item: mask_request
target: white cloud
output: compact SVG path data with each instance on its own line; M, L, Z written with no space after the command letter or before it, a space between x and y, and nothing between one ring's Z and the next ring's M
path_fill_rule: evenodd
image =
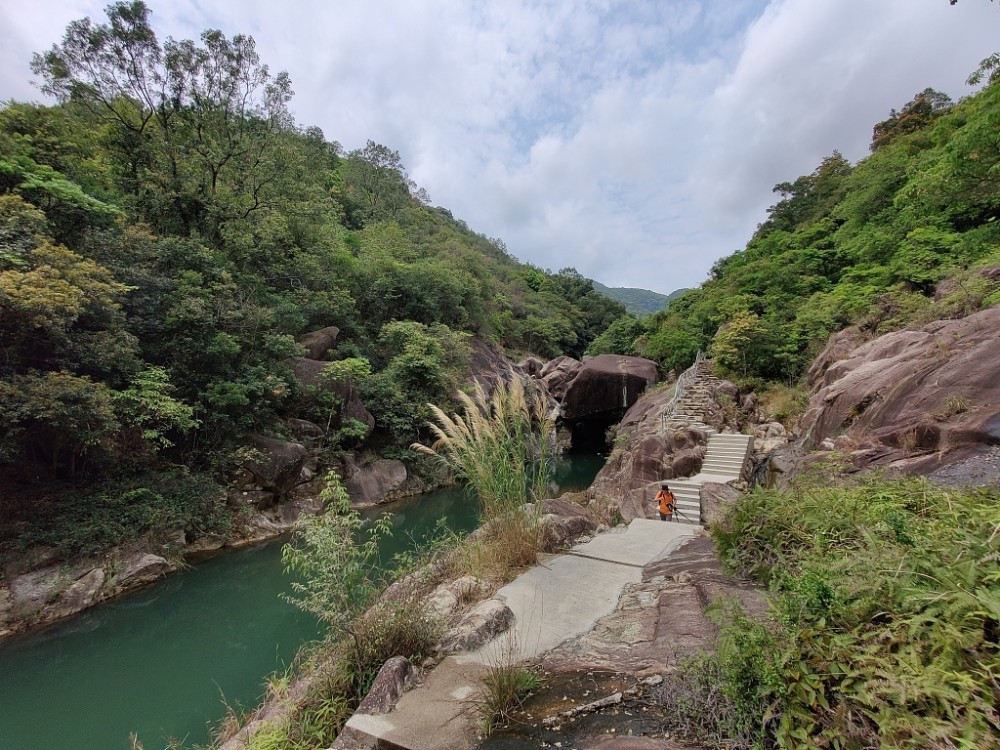
M668 0L640 2L621 0L506 0L502 3L469 3L462 0L342 0L336 3L270 0L149 2L159 36L193 37L209 26L254 35L262 58L275 71L287 68L293 80L296 119L355 149L371 138L400 151L412 177L473 229L502 238L519 258L555 270L569 265L605 283L668 291L701 282L714 260L742 246L770 203L772 185L808 172L836 148L853 160L865 156L872 125L928 85L958 97L966 92L961 82L994 47L1000 9L985 2L963 2L953 7L944 0ZM39 99L27 84L29 55L59 40L68 21L88 15L101 21L106 0L57 0L31 5L0 0L0 98Z

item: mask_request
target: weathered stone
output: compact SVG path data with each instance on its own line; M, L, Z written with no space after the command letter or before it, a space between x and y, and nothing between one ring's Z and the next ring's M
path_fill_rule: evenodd
M136 553L125 558L122 562L119 570L113 582L118 589L130 589L153 581L175 570L176 566L162 557L147 553Z
M484 388L488 396L492 395L493 390L498 382L503 381L509 383L516 377L523 377L520 373L516 372L514 366L507 358L501 348L493 344L487 343L474 337L471 341L471 355L469 365L470 378L465 382L468 386L478 381Z
M671 473L670 478L677 478L693 476L701 470L703 454L699 455L695 449L687 449L673 455L670 463Z
M766 455L779 446L787 444L789 439L787 431L781 423L777 422L770 422L759 425L755 428L754 435L754 453L760 456Z
M275 493L267 490L247 490L239 493L236 499L246 506L251 506L257 509L262 510L270 507L278 501Z
M29 619L40 613L44 606L73 581L73 577L65 566L56 565L13 577L10 581L10 591L13 615L20 619Z
M329 363L302 358L291 358L285 361L297 383L304 389L310 387L325 390L336 395L341 401L340 413L336 416L334 427L338 429L350 418L365 425L365 439L369 436L375 425L374 418L361 401L351 379L341 380L332 380L320 377Z
M282 496L294 487L305 461L307 453L303 445L260 435L251 435L251 444L257 453L255 457L243 463L243 467L253 473L256 482L264 489Z
M185 560L192 561L206 557L223 547L225 543L225 539L216 536L206 535L188 542L182 552Z
M330 326L316 331L305 334L298 339L298 343L305 348L307 352L306 356L310 359L317 360L322 360L328 351L335 345L340 329L334 326Z
M567 356L561 356L546 363L539 373L539 377L545 384L550 394L557 400L562 400L571 381L576 377L582 366L582 362Z
M800 422L800 431L812 447L847 427L861 434L867 433L886 444L910 450L950 451L960 446L975 443L994 444L1000 437L1000 382L995 364L1000 360L1000 306L957 320L936 321L920 330L892 332L852 350L845 358L829 366L822 379L823 385L810 400L808 410Z
M545 365L541 360L535 357L527 357L516 365L527 375L533 377L539 375L542 369Z
M385 662L379 671L368 693L356 710L357 714L379 715L389 713L397 703L407 684L413 677L413 668L409 660L402 656L394 656Z
M726 484L710 482L705 482L701 488L701 523L707 527L715 527L721 522L727 509L737 502L741 493L734 488Z
M478 594L481 590L481 582L477 577L469 575L440 585L425 599L424 608L428 615L438 618L443 619L454 613L462 604Z
M53 603L45 609L45 619L59 619L81 611L91 606L95 601L105 581L105 574L103 568L95 568L79 578L63 591L59 595Z
M547 513L540 518L540 540L541 550L545 552L552 552L569 547L574 542L582 536L593 534L597 528L595 522L583 513L571 515L561 515L553 513Z
M344 484L353 506L362 507L374 505L392 498L392 493L400 488L405 482L407 478L407 471L405 466L400 460L380 459L367 466L359 467Z
M584 362L566 389L562 402L563 418L569 422L582 419L606 418L611 419L617 415L623 415L638 399L641 394L658 379L656 363L640 357L629 357L609 354L595 357Z
M464 616L457 625L446 634L438 648L441 653L453 654L477 649L508 630L514 622L514 615L511 609L503 602L497 599L489 599L479 604Z
M322 438L325 434L323 428L312 422L305 420L293 418L286 418L285 423L289 428L294 436L300 440L314 440Z

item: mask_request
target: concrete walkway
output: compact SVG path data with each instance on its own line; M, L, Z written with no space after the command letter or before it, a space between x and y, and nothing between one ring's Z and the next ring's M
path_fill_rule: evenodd
M417 687L405 693L393 711L379 716L355 714L347 723L348 729L379 741L379 747L413 750L461 750L475 747L479 722L475 701L490 665L532 660L565 640L590 631L600 619L614 610L625 585L641 581L643 567L670 554L683 543L701 532L701 526L636 519L626 528L611 529L525 572L494 595L511 607L516 621L509 631L477 651L445 658Z

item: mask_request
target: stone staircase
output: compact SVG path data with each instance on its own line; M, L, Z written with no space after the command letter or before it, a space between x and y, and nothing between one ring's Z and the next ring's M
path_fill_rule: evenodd
M693 427L709 435L707 450L700 473L688 478L669 480L669 485L677 500L675 519L681 523L701 524L701 485L707 482L724 483L742 478L752 447L752 436L735 433L720 433L702 421L714 387L721 380L711 374L711 362L699 358L694 365L678 381L678 393L669 414L665 415L662 425L664 431Z

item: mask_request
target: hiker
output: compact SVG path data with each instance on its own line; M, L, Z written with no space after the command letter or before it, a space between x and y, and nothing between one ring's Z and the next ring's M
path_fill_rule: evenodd
M675 510L676 503L676 499L674 495L670 490L667 483L663 482L660 489L655 498L657 503L660 519L663 521L671 521Z

